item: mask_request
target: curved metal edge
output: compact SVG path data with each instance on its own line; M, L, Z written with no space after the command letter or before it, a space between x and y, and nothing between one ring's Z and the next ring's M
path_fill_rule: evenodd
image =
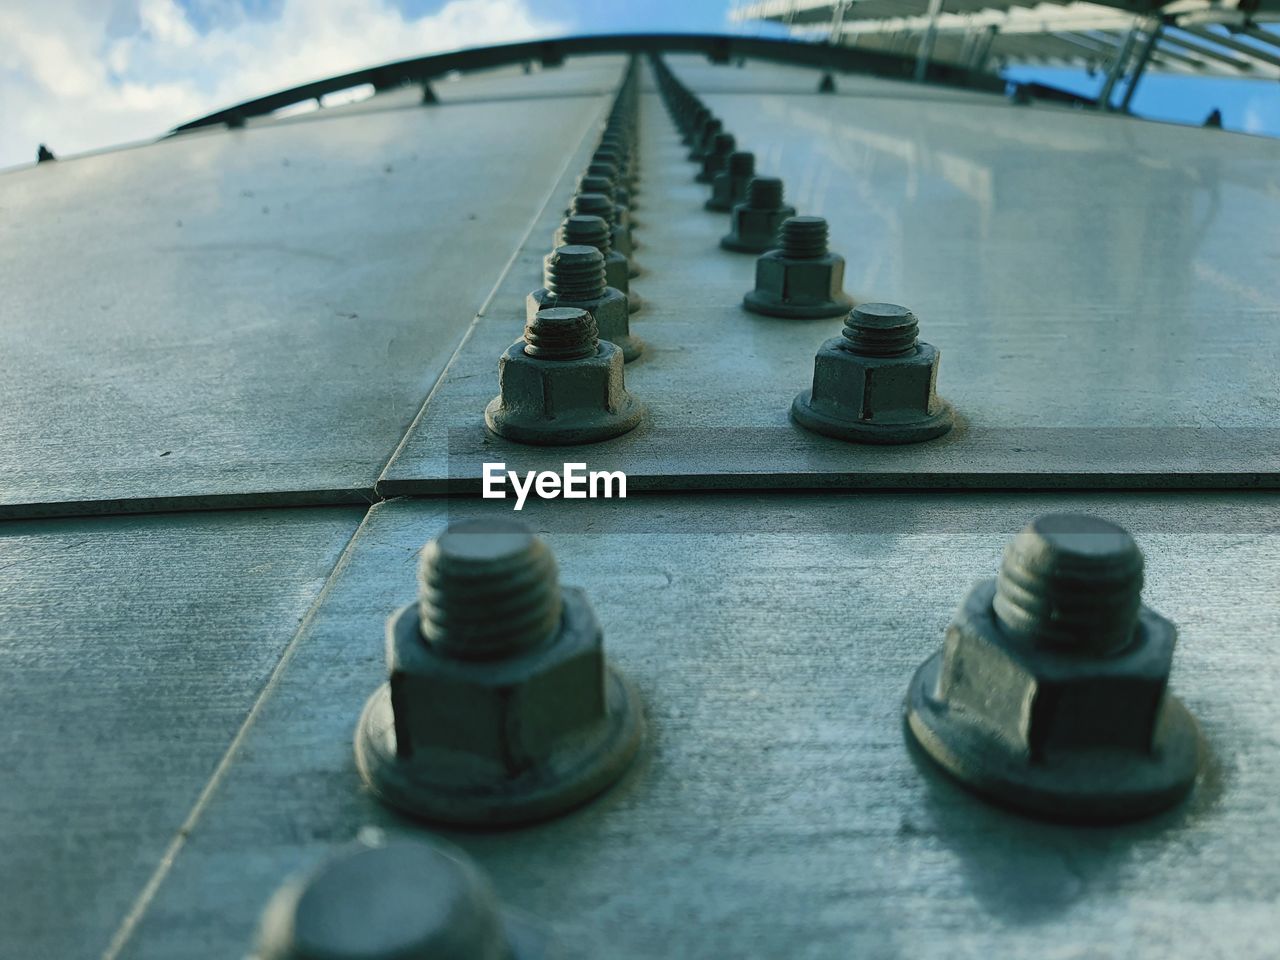
M507 415L500 396L493 398L485 409L486 428L498 436L514 442L537 446L575 446L603 442L624 435L637 427L647 416L647 407L629 395L628 405L615 412L604 412L586 422L577 420L566 423L554 420L531 420L511 417Z
M486 69L537 60L545 66L559 66L567 56L617 54L700 53L717 63L746 58L852 73L863 73L898 78L912 78L915 67L915 57L815 42L715 34L639 33L564 37L466 49L392 62L304 84L236 104L174 127L170 135L215 125L242 126L246 119L262 116L292 105L362 84L371 84L379 91L407 84L426 82L451 72ZM926 79L931 82L996 93L1005 91L1004 80L949 64L930 63Z
M827 319L847 315L854 306L852 298L847 294L842 294L841 299L809 304L799 304L783 300L773 295L753 290L744 294L743 305L744 309L762 316L787 319Z
M791 408L791 416L795 423L807 430L842 440L867 444L894 445L924 442L937 438L949 432L955 423L954 411L946 401L939 399L939 410L918 422L905 424L877 424L868 422L839 420L825 415L814 409L811 403L813 390L807 390L796 396Z

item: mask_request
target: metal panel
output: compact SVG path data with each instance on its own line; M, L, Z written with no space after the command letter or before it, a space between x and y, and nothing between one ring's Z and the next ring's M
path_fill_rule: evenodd
M98 956L109 941L205 786L360 521L362 509L347 508L6 523L0 526L0 695L6 718L0 753L5 782L0 797L0 956L61 959Z
M1276 495L829 495L714 495L530 505L523 514L556 550L564 582L584 587L606 627L606 648L643 694L652 734L646 752L618 787L577 813L528 829L448 834L488 867L505 901L549 923L565 958L682 956L977 958L997 956L1258 957L1271 953L1280 880L1280 810L1273 757L1280 712L1269 640L1280 628L1273 592L1280 572ZM1087 510L1127 525L1148 555L1146 601L1181 626L1172 687L1202 721L1214 757L1187 806L1151 822L1105 830L1047 825L994 809L943 780L909 754L900 726L901 703L911 672L940 644L947 619L974 580L993 575L1005 540L1032 516L1049 510ZM351 759L351 736L361 705L383 677L383 621L414 594L416 551L452 517L508 510L507 504L397 501L376 506L287 668L122 956L174 960L240 955L265 899L286 874L325 855L367 823L400 832L422 830L382 808L362 789Z
M369 499L372 485L473 316L481 308L570 155L609 102L593 96L354 114L341 119L187 135L150 146L26 169L0 177L0 284L6 291L0 329L0 516L341 499ZM599 72L582 75L587 90L599 87Z
M921 337L943 350L939 387L964 420L950 435L925 445L891 448L852 445L811 435L788 422L790 401L811 381L813 352L841 321L786 321L753 316L738 305L753 281L754 258L717 249L727 221L700 208L706 194L655 97L645 98L637 289L647 304L631 324L650 349L626 370L628 387L650 407L652 423L618 439L586 448L535 449L499 440L484 430L483 407L496 391L496 358L520 334L526 292L535 287L555 216L541 224L378 487L386 495L475 488L484 462L504 461L515 470L558 468L566 460L586 460L595 468L625 469L635 489L746 486L1172 487L1275 484L1280 477L1275 359L1280 353L1280 275L1270 267L1279 250L1280 180L1268 142L1058 108L918 100L908 109L889 99L709 94L704 99L767 173L781 174L797 210L829 218L834 248L848 259L846 286L856 299L905 303L921 317Z

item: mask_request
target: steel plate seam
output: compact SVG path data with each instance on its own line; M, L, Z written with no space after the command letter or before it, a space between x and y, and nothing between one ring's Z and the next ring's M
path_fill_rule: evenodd
M315 618L324 605L337 580L350 561L361 532L370 518L372 506L362 517L315 597L307 609L241 724L183 822L164 851L152 874L125 915L102 955L102 960L115 960L120 956L164 881L186 842L226 776L261 711L282 679L302 637L308 633Z

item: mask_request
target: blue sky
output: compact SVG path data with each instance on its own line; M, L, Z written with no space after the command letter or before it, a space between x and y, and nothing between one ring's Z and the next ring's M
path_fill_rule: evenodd
M647 0L643 3L596 0L69 0L0 0L0 168L32 161L37 143L46 142L58 153L71 154L157 136L177 124L232 103L303 82L386 61L449 49L572 33L643 31L777 31L728 22L728 0ZM1280 134L1280 83L1151 76L1142 81L1133 105L1136 113L1183 122L1199 122L1214 108L1222 109L1226 127ZM1094 94L1102 81L1078 71L1041 70L1017 73Z

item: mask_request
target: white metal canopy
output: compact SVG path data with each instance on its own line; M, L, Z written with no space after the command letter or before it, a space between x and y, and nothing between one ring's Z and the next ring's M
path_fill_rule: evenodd
M1280 21L1280 0L1182 0L1137 12L1124 3L1042 0L760 0L738 6L731 15L737 21L765 21L784 24L795 34L824 35L834 42L902 53L915 53L921 58L965 66L981 72L1012 64L1062 65L1106 70L1118 78L1127 68L1137 75L1146 67L1170 72L1280 80L1280 34L1270 25Z

